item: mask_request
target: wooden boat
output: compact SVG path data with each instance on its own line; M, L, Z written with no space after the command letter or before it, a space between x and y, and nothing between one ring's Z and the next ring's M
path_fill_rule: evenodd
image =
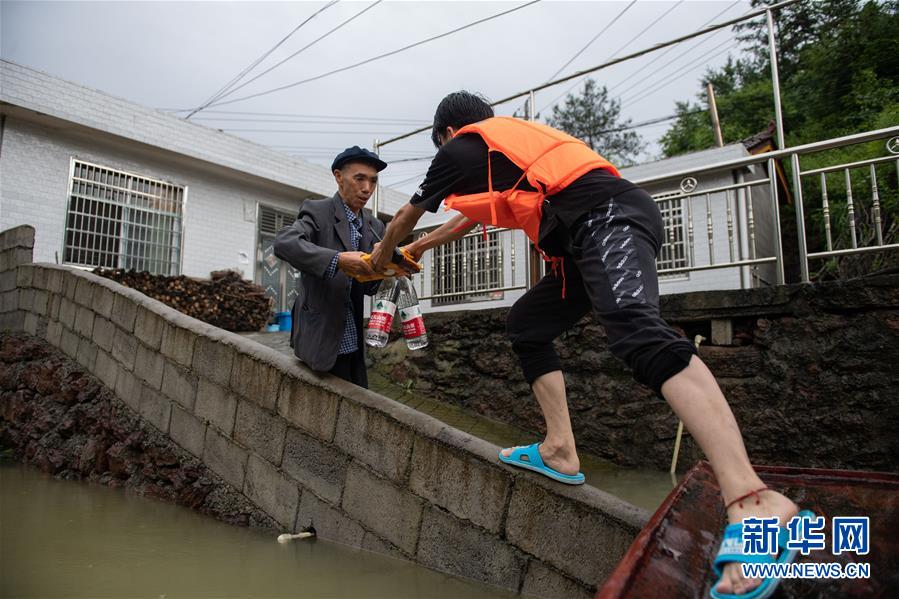
M804 508L826 517L826 549L797 556L797 562L837 562L844 566L852 562L870 564L870 579L850 579L783 580L773 596L784 598L832 597L899 597L899 474L779 467L760 467L756 470L766 484L783 492ZM719 546L725 520L724 509L719 497L719 489L708 463L703 461L694 466L669 495L643 529L613 572L596 594L596 599L639 598L681 598L708 597L713 580L711 564ZM835 556L831 553L831 523L834 516L868 516L870 552L863 556L848 552Z

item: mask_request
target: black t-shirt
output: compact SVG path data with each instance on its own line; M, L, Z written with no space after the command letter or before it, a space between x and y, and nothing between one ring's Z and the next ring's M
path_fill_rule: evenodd
M452 194L464 195L488 191L487 145L478 134L465 134L455 137L439 149L429 168L424 181L409 202L429 212L436 212L445 198ZM595 169L583 175L560 192L548 198L548 202L544 204L539 234L540 245L549 252L573 224L590 211L606 202L610 197L621 194L637 186L603 169ZM498 192L511 189L521 177L523 171L504 155L499 152L490 152L493 189ZM518 189L532 191L536 190L524 179L518 184Z

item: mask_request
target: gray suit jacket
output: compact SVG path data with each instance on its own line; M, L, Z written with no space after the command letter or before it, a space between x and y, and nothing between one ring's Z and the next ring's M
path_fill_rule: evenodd
M291 344L297 357L315 370L328 371L334 366L345 325L345 303L347 282L353 280L340 271L331 279L323 278L334 255L341 251L354 251L350 242L349 226L341 197L336 193L332 198L304 201L296 221L277 235L274 247L275 255L290 264L301 272L298 282L298 295L292 310ZM379 286L379 281L363 284L353 281L351 291L354 318L359 336L359 347L364 347L362 332L363 293L374 294ZM362 209L363 225L359 251L370 252L376 240L372 233L372 229L382 238L386 226L367 211Z

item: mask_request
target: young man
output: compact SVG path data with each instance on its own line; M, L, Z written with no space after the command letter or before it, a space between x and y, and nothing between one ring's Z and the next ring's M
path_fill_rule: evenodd
M615 167L578 140L546 126L510 118L493 118L492 108L481 97L461 91L445 97L436 110L431 138L439 149L420 188L389 224L383 242L375 245L372 257L375 270L383 268L397 243L410 234L425 210L434 212L444 202L461 213L430 234L405 247L418 259L425 250L461 237L478 222L520 228L553 260L554 270L513 304L506 323L509 337L546 420L547 434L542 443L501 450L500 461L535 471L567 484L583 484L569 415L560 361L551 342L593 308L607 331L611 351L631 367L636 380L651 387L666 400L705 452L717 476L730 523L740 523L745 517L779 517L782 525L798 513L798 507L782 494L766 489L749 462L737 423L711 372L696 354L694 345L674 332L660 317L655 258L663 240L663 223L656 204L646 192L620 177ZM723 572L714 593L747 593L763 581L743 579L732 541L715 562ZM765 591L777 582L767 579ZM726 534L740 535L735 527Z

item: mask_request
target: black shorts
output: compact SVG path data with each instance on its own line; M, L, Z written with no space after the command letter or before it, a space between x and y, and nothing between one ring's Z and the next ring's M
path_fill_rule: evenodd
M637 188L608 199L576 222L566 233L568 242L562 257L562 273L548 274L513 305L507 320L507 331L529 385L541 375L561 369L560 360L551 342L593 309L606 330L610 350L633 370L634 378L659 393L663 383L686 367L695 351L693 344L677 333L660 317L658 280L655 261L663 239L662 217L654 201L644 190ZM565 298L561 297L564 284Z

